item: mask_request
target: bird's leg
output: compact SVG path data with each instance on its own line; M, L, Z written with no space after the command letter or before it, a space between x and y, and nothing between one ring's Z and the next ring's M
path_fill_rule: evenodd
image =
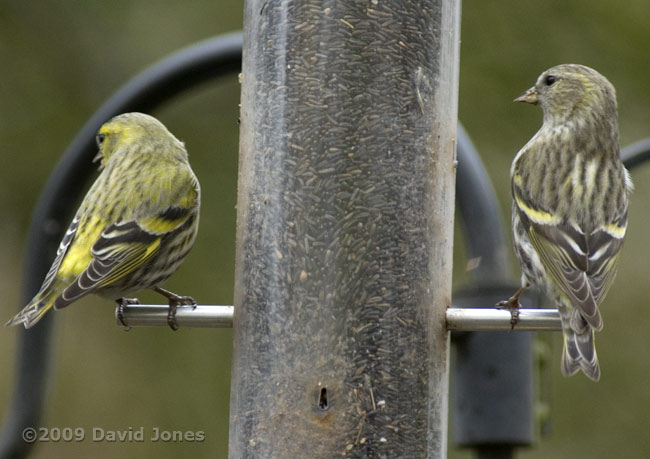
M520 297L523 293L529 286L522 286L507 300L501 301L496 304L496 308L501 309L508 309L511 314L511 329L513 329L518 322L519 318L519 311L521 307L519 300Z
M175 331L179 328L176 319L176 311L178 306L183 305L196 305L197 303L192 296L181 296L157 286L152 289L162 295L166 297L169 301L169 310L167 320L167 322L171 329Z
M126 324L124 316L124 307L128 305L141 304L137 298L124 298L124 297L115 300L118 306L117 311L117 318L120 323L125 331L131 330L131 327Z

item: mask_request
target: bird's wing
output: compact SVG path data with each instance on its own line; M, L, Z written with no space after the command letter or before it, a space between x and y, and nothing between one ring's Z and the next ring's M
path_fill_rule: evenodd
M517 209L533 246L536 250L545 268L551 275L560 289L580 311L584 319L594 328L598 330L602 328L602 319L598 310L598 305L603 299L615 276L619 252L622 246L626 222L626 213L614 222L587 233L575 223L555 221L550 213L532 207L529 203L525 203L521 197L516 195Z
M150 233L139 226L137 221L128 221L113 224L107 227L102 233L91 249L92 259L88 266L76 279L73 283L68 285L55 302L55 308L60 309L96 289L110 284L127 275L146 262L158 252L162 236Z
M55 302L55 308L61 309L77 299L97 289L109 286L116 283L146 263L158 253L163 237L179 228L192 217L194 201L181 194L174 204L156 214L127 221L121 221L110 225L104 229L98 239L91 248L92 259L87 267L62 293Z
M587 272L592 292L598 304L603 300L613 281L617 270L620 251L622 247L627 224L627 209L622 216L611 223L592 231L588 236L589 252L589 264Z

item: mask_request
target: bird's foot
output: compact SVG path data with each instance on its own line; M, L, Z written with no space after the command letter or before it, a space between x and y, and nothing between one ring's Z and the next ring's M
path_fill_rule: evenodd
M511 315L511 319L510 321L511 327L511 331L519 321L519 313L521 306L519 302L519 295L513 295L510 299L498 302L495 306L498 309L508 309Z
M124 315L124 308L129 305L140 304L139 300L136 298L123 298L125 297L115 300L118 306L117 309L117 318L119 322L125 331L130 331L131 327L126 323Z
M175 331L179 328L178 324L176 320L176 313L178 306L187 305L191 305L196 306L197 304L196 300L190 296L182 296L161 288L159 287L155 287L154 290L164 296L169 300L169 309L167 318L167 322L170 328Z

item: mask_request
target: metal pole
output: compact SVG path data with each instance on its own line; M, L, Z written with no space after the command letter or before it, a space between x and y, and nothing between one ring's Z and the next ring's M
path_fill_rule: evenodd
M457 192L457 201L465 238L468 256L471 261L470 284L455 290L453 294L453 305L463 307L485 307L486 311L448 311L448 325L457 332L451 334L455 361L451 377L453 388L451 399L454 441L461 446L474 448L478 459L498 457L505 459L514 457L516 447L532 445L534 437L533 403L534 381L532 356L533 336L529 333L511 333L510 316L509 312L494 310L494 303L508 297L520 286L510 280L508 255L513 250L508 243L496 194L480 158L469 137L459 125ZM540 306L537 296L529 291L523 301L526 306ZM486 328L505 331L488 333L470 333L458 332ZM532 329L518 324L514 330ZM471 319L479 314L485 322ZM526 318L534 319L527 310Z
M248 0L245 15L235 298L233 374L231 388L230 457L427 457L446 458L448 376L448 335L445 325L445 309L450 303L454 199L455 134L456 130L459 4L455 1L309 2Z
M467 248L467 254L473 261L474 268L470 271L472 285L478 283L485 286L497 284L501 285L506 281L511 281L509 255L512 250L511 246L508 242L502 214L494 188L479 154L463 126L459 122L458 129L458 156L459 164L457 174L456 197L461 223L464 230L464 242ZM487 307L482 304L478 307Z

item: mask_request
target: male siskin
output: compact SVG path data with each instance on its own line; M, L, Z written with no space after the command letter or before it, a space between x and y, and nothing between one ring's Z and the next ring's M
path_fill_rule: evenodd
M170 301L169 325L176 330L175 309L178 304L195 303L191 297L178 296L159 287L179 268L192 246L198 229L200 201L199 183L190 166L186 149L156 118L140 113L128 113L114 117L100 128L97 137L99 152L93 161L101 160L99 175L83 200L59 247L54 261L39 291L25 308L5 324L8 326L22 324L28 329L39 321L50 308L60 309L91 293L118 299L141 289L152 289L166 296ZM137 302L137 300L121 298L117 304Z
M627 222L628 196L632 189L632 182L620 159L616 97L614 88L607 79L593 69L581 65L567 64L554 67L541 74L535 85L514 100L541 105L543 112L543 126L517 154L511 166L511 190L513 198L512 220L515 251L522 270L522 286L509 301L501 303L519 307L518 298L527 287L535 286L543 290L557 305L561 318L564 340L561 368L563 376L573 375L579 370L596 382L601 376L594 343L594 332L602 329L603 323L598 307L603 300L615 276Z

